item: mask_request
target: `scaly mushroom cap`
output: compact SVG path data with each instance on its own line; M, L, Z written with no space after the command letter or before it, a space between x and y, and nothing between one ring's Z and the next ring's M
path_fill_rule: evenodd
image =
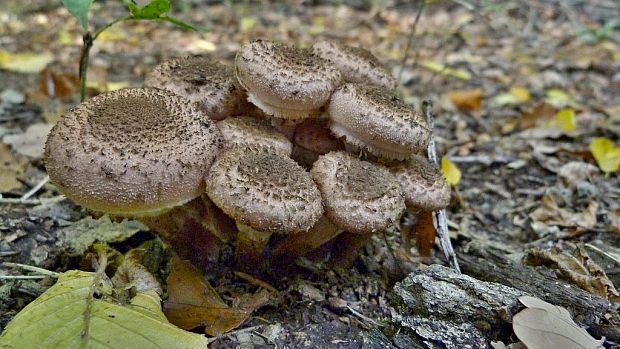
M286 136L276 130L271 124L270 120L251 118L253 117L235 117L228 118L217 123L218 127L222 133L227 148L242 145L252 145L265 148L279 153L285 156L290 156L292 152L293 146Z
M155 67L153 71L145 76L144 87L158 88L186 98L192 102L197 103L209 118L216 120L221 120L229 116L236 115L247 105L245 92L238 86L233 67L227 66L211 60L205 57L195 56L176 58L164 62Z
M314 53L325 60L333 63L340 71L345 82L362 83L380 86L389 89L396 89L396 80L371 52L362 48L349 46L335 41L320 41L312 45L312 49Z
M342 86L333 93L328 108L328 113L331 121L330 128L334 134L340 137L345 137L346 142L365 149L372 154L387 159L408 159L415 153L425 150L429 141L430 130L424 118L413 108L407 105L391 91L380 87L350 83Z
M341 82L341 74L335 66L323 60L308 50L264 40L256 40L242 46L236 56L236 72L238 80L248 91L248 99L266 113L279 118L295 120L315 116L319 113L319 109L327 102L332 92Z
M207 194L214 203L227 214L238 222L249 226L258 231L283 234L304 232L309 230L318 220L323 212L320 192L308 173L291 159L282 155L251 147L235 147L223 152L215 161L207 177Z
M202 113L182 98L157 89L123 89L102 94L84 102L65 114L49 133L45 148L45 164L51 180L63 194L83 206L93 210L129 216L155 215L165 210L189 201L204 192L204 176L222 146L221 134L213 122L203 117Z
M291 157L304 166L312 167L312 163L317 160L318 156L334 150L344 150L344 142L340 139L334 136L327 126L328 119L313 118L305 120L296 126L294 132L294 145Z
M416 154L413 158L401 164L389 168L390 170L399 181L405 195L407 207L415 211L432 211L444 208L448 206L450 202L451 191L449 186L438 167L430 162L424 157Z
M312 177L317 184L321 192L327 217L337 226L343 230L360 234L383 230L398 222L405 209L404 195L396 178L383 166L360 160L352 155L343 151L334 151L320 157L314 164L311 171Z

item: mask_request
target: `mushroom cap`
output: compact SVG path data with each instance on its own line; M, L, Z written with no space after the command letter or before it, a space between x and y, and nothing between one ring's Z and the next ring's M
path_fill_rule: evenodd
M318 109L324 105L333 91L341 82L341 74L335 66L323 60L308 50L264 40L256 40L243 45L236 55L236 72L238 80L248 91L248 99L268 114L285 119L297 119L306 118L318 113Z
M346 142L365 149L375 156L390 159L403 159L410 158L413 154L425 150L429 141L430 130L425 119L412 107L406 104L392 91L376 86L349 83L342 86L333 93L328 108L328 113L331 121L330 128L338 137L345 137Z
M450 202L451 190L442 173L438 166L434 165L421 155L416 155L404 163L388 168L399 181L405 195L407 206L413 210L432 211L444 208L448 206Z
M360 160L354 156L343 151L334 151L320 157L314 164L311 171L312 177L317 184L322 195L326 215L335 225L344 230L360 234L384 230L398 222L405 209L405 202L401 187L396 179L385 167L366 161Z
M295 126L293 139L294 143L293 150L291 157L303 166L311 167L314 162L318 159L319 155L325 154L331 151L344 149L344 142L340 139L334 136L327 126L328 120L321 118L311 118L303 121Z
M340 71L345 82L362 83L380 86L389 89L396 89L396 80L371 52L363 48L350 46L334 41L320 41L312 45L312 51L320 57L334 64Z
M202 113L184 99L161 90L139 88L118 90L101 94L84 102L65 114L49 133L45 148L45 164L51 180L63 194L83 206L93 210L129 216L155 215L165 210L189 201L204 192L204 176L222 146L221 135L214 122L203 117Z
M206 192L212 201L227 214L238 222L249 226L259 231L282 234L306 232L318 221L323 212L320 193L310 174L288 157L259 148L249 147L235 147L225 151L216 159L208 175Z
M161 63L145 76L144 87L158 88L186 98L192 102L197 103L209 118L216 120L221 120L229 116L235 115L242 110L247 103L245 93L238 84L233 68L200 56L190 56L186 57L175 58Z
M291 156L293 145L286 136L279 132L272 126L270 121L265 119L261 119L245 117L232 117L218 122L217 125L221 132L225 141L226 147L231 147L241 145L252 145L265 148L282 154L285 156Z

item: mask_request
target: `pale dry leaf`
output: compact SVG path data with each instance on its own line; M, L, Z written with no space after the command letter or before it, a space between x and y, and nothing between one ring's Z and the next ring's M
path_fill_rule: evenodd
M24 171L27 161L21 161L16 158L11 151L8 145L4 144L0 144L0 192L8 192L12 190L17 190L22 188L22 183L17 179Z
M530 218L535 221L543 223L547 225L555 225L563 227L575 227L590 228L594 227L597 221L596 215L598 211L599 205L596 201L591 201L586 209L580 213L571 212L558 206L553 197L550 193L546 193L541 200L541 206L529 214Z
M616 209L611 210L608 212L608 216L610 223L611 230L616 233L620 233L620 208L616 208Z
M574 322L566 309L556 306L534 297L527 296L523 296L518 299L528 307L516 314L513 318L513 329L518 338L526 345L528 349L545 349L552 348L575 349L602 349L604 340L596 340Z
M588 163L580 161L572 161L565 164L560 168L558 172L558 176L562 183L569 187L576 187L580 183L584 181L592 178L595 174L601 173L597 166Z
M28 127L24 133L13 135L8 135L3 138L3 142L11 145L14 150L19 153L36 159L41 158L44 152L44 147L47 136L53 125L46 123L36 123Z

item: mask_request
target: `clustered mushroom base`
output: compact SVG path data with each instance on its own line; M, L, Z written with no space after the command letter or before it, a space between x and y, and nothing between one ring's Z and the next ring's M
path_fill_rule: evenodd
M331 242L331 261L338 266L350 264L360 248L376 233L398 225L404 212L429 212L449 205L450 190L438 168L423 157L431 132L423 117L395 93L395 80L370 52L331 41L318 42L309 50L265 40L255 40L244 45L237 54L234 67L228 67L203 57L185 57L163 62L145 78L145 88L112 91L92 98L64 115L51 132L46 143L46 166L52 182L71 199L92 210L140 219L162 235L181 256L199 264L217 262L220 248L233 243L238 268L252 272L263 272L264 267L287 267L299 257Z

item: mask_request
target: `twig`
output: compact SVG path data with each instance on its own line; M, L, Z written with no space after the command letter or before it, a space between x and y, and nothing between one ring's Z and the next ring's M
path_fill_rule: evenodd
M41 275L3 275L5 276L0 275L0 280L17 280L36 279L43 279L49 276Z
M49 182L50 178L47 175L44 179L37 184L30 190L23 195L22 195L20 199L22 200L26 200L28 199L40 190L45 184Z
M225 333L219 336L208 338L208 344L210 344L216 341L217 340L232 336L241 333L248 332L252 332L265 325L256 325L258 326L254 326L241 329Z
M365 321L374 325L378 327L385 327L388 325L380 323L379 323L374 320L375 319L370 318L359 312L353 308L351 306L347 305L347 309L354 315Z
M277 289L268 283L264 281L250 275L246 273L238 271L234 271L234 274L238 277L245 280L246 281L257 286L265 289L275 294L278 294L279 292Z
M49 198L32 199L10 198L4 198L0 197L0 204L12 204L33 205L37 205L49 203L53 203L62 201L67 198L62 195Z
M33 266L22 264L20 263L6 262L2 264L2 265L15 268L19 268L25 270L35 272L43 275L48 276L55 278L58 278L60 275L60 273L55 272L45 269Z
M456 255L452 246L449 234L447 220L447 213L445 209L442 209L434 212L436 220L438 237L439 237L440 246L451 267L460 273L460 269ZM423 101L422 107L424 115L427 120L431 133L428 148L428 157L431 162L437 165L439 165L436 148L435 140L432 131L434 127L434 116L432 112L432 101Z
M407 43L401 61L399 72L397 76L397 81L400 82L405 65L412 42L415 35L416 29L423 10L426 4L426 0L419 0L419 6L417 14L416 12L416 17L410 31L409 35L407 39ZM417 60L417 52L414 59L414 67Z

